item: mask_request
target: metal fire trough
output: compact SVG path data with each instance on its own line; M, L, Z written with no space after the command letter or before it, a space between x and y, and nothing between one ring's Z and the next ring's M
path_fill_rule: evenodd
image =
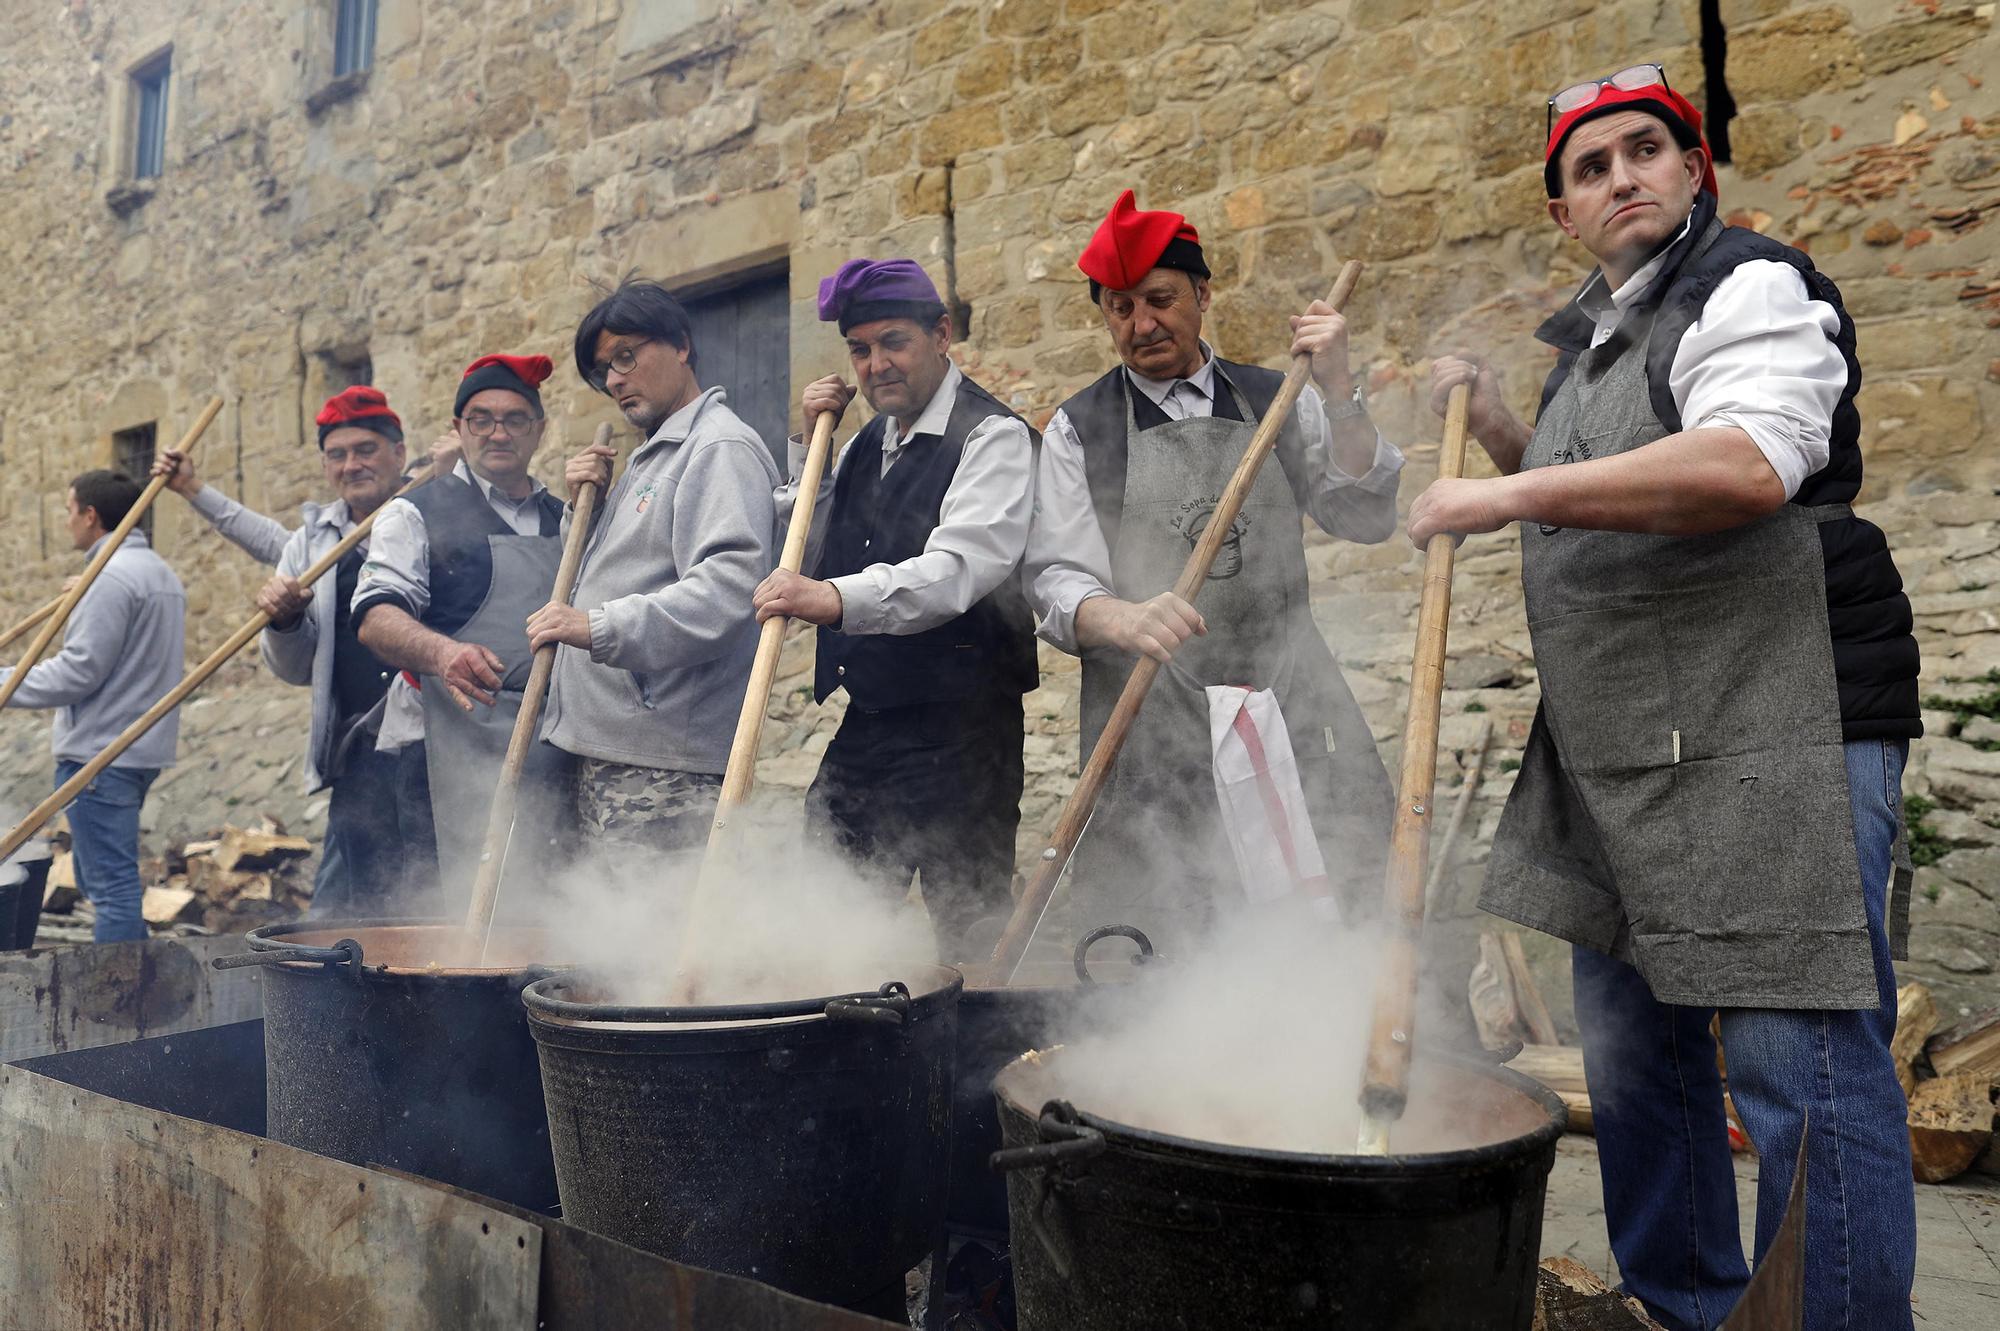
M390 1170L349 1165L264 1138L265 1084L260 992L255 975L209 969L211 957L241 950L240 938L160 940L43 952L0 953L0 1234L4 1324L63 1331L208 1326L636 1331L860 1331L892 1324L788 1295L753 1281L676 1264L545 1216Z

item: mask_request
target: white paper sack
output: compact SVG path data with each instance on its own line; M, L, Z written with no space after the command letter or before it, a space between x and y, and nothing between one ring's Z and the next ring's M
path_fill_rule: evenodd
M1237 686L1207 686L1210 721L1212 765L1221 816L1247 897L1256 902L1274 901L1296 893L1332 902L1324 862L1312 828L1288 732L1274 693L1267 689L1253 692Z

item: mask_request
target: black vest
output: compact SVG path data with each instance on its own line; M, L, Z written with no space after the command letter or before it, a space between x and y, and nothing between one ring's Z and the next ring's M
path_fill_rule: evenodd
M1862 484L1861 423L1855 400L1861 381L1854 326L1834 283L1819 272L1803 252L1742 227L1726 227L1708 249L1690 261L1689 253L1715 213L1713 196L1701 194L1687 233L1669 250L1666 262L1627 318L1651 317L1646 359L1650 406L1670 433L1684 428L1669 387L1670 370L1681 340L1719 284L1743 262L1777 260L1799 271L1812 298L1830 304L1840 321L1835 340L1847 369L1847 382L1831 416L1830 457L1825 467L1807 477L1791 502L1809 507L1853 502ZM1922 733L1918 688L1919 657L1910 605L1883 532L1871 522L1854 515L1818 525L1825 567L1828 611L1844 735L1846 739L1913 738ZM1537 329L1536 338L1558 349L1559 359L1544 385L1541 404L1545 408L1592 337L1593 320L1573 301Z
M843 686L856 706L880 708L1026 694L1039 684L1033 622L1016 570L1000 586L951 621L916 634L851 636L823 627L818 632L815 669L815 699L821 701ZM849 443L834 486L830 520L818 572L824 580L855 573L877 563L895 564L921 555L939 520L943 498L958 467L966 439L981 422L996 415L1018 420L1016 414L972 381L962 376L943 436L915 436L884 477L880 454L888 418L877 415Z
M1122 515L1127 463L1126 406L1130 400L1135 425L1143 431L1170 421L1163 409L1131 385L1126 369L1120 364L1067 401L1061 407L1081 445L1088 488L1108 550L1115 550ZM1261 422L1266 417L1284 381L1284 374L1257 366L1229 362L1217 357L1214 364L1244 393L1255 416ZM1213 417L1239 421L1245 418L1219 373L1214 379ZM1288 419L1281 434L1296 437L1296 424ZM1288 450L1276 450L1279 465L1289 467Z
M420 620L425 626L449 637L469 622L487 596L492 577L491 552L487 537L519 534L494 511L477 485L452 474L427 481L405 496L424 518L428 546L430 605ZM545 490L535 501L540 513L540 536L549 539L558 538L564 504ZM376 602L397 599L384 593L355 606L355 623Z

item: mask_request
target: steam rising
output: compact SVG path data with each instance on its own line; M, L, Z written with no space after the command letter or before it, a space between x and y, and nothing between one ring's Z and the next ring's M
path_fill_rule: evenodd
M865 881L843 862L789 836L753 843L731 862L708 865L713 912L702 931L707 949L700 958L699 1001L704 1005L783 1001L864 991L898 977L897 966L933 961L935 945L924 911L883 886ZM587 970L604 984L603 1001L628 1004L665 1004L697 874L703 871L699 851L665 858L601 842L535 906L536 923L548 930L559 960Z

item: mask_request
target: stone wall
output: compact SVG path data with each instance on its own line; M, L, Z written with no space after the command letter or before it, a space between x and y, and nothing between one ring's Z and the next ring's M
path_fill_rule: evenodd
M1229 355L1271 361L1283 354L1286 314L1325 288L1340 258L1371 265L1350 312L1377 419L1412 455L1406 502L1435 464L1420 387L1430 356L1451 347L1494 355L1526 413L1549 358L1526 335L1588 268L1547 219L1538 177L1543 99L1554 86L1640 60L1662 60L1675 86L1704 102L1702 32L1696 0L1322 0L1020 0L951 4L935 0L682 0L384 0L372 68L363 79L330 80L328 0L61 2L0 13L10 84L0 154L9 174L4 295L10 391L1 405L0 616L11 622L76 567L59 523L66 478L111 456L111 432L150 419L170 439L213 391L228 403L203 445L203 470L257 507L282 513L319 488L310 413L366 361L422 441L446 424L452 382L475 353L544 350L558 361L544 474L606 414L567 366L568 334L601 283L631 269L690 284L789 260L794 384L838 367L839 345L810 309L816 278L854 253L918 257L969 315L961 353L975 375L1037 416L1112 361L1072 259L1119 187L1193 216L1217 270L1210 334ZM1989 4L1722 0L1734 162L1719 172L1729 217L1806 248L1840 283L1860 327L1871 500L1918 592L1929 689L1979 698L1969 680L2000 666L1991 586L2000 582L1985 424L2000 408L2000 270L1990 216L2000 198L2000 91L1982 81L2000 55ZM1324 619L1389 745L1397 727L1416 563L1398 542L1370 550L1314 544ZM1489 822L1535 694L1507 539L1469 546L1454 633L1497 686L1453 694L1499 724L1483 806ZM214 644L236 623L261 573L166 498L157 537L190 586L191 652ZM2000 816L2000 772L1973 733L1920 751L1911 785L1937 799L1940 845L1975 854ZM1983 862L1938 886L1929 968L1976 991L2000 962L1994 876ZM136 188L126 177L130 70L170 44L174 66L165 174ZM1024 844L1049 817L1069 779L1075 680L1049 655ZM835 714L806 708L771 750L803 771ZM1447 724L1447 740L1468 743L1477 710ZM1977 711L1935 714L1950 733Z

